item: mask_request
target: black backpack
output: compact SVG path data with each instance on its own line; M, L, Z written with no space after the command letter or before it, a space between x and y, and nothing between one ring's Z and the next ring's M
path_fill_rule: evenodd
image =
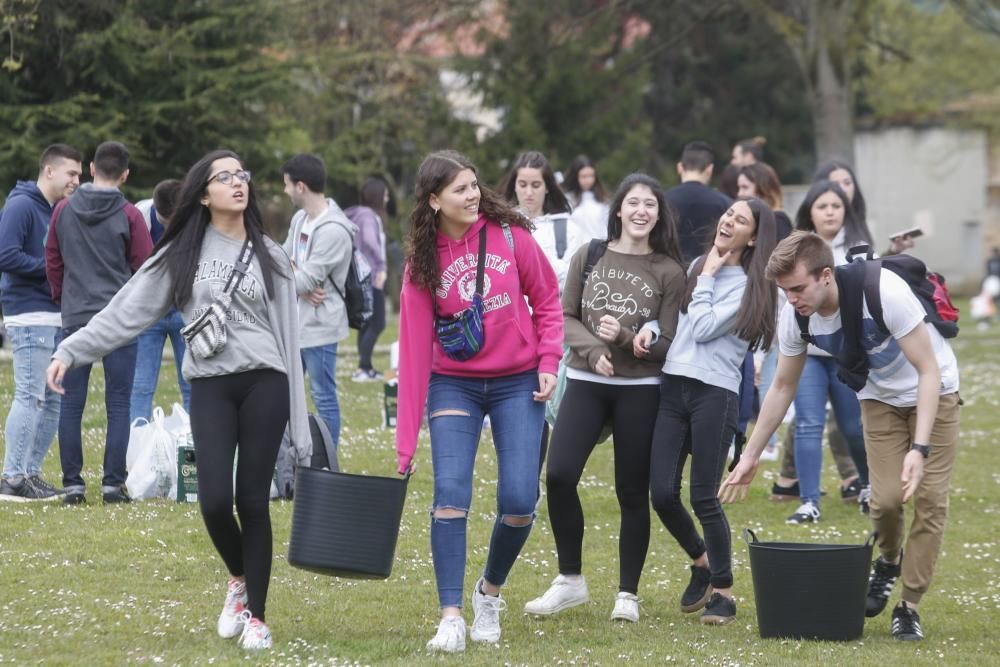
M847 263L834 269L840 293L842 327L845 337L841 353L835 356L839 364L838 377L855 391L860 391L867 380L868 358L861 344L863 308L865 302L876 325L884 332L890 333L884 319L880 290L881 269L891 270L905 282L925 310L924 321L936 328L943 338L949 339L957 336L959 311L952 303L942 275L927 270L925 263L918 258L905 254L874 258L872 250L866 245L851 248ZM802 340L812 344L816 340L808 331L809 318L796 312L795 316Z
M354 242L349 229L342 223L338 222L348 233L352 240L352 255L347 274L343 292L337 285L335 280L331 280L335 290L344 302L349 327L358 330L363 329L373 315L372 271L369 264Z

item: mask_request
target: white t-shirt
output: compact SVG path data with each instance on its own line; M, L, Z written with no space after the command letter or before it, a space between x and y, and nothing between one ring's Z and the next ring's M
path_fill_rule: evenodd
M858 394L858 399L873 399L898 407L914 407L917 402L918 375L916 369L904 356L896 340L910 333L926 316L924 309L903 279L884 268L881 272L880 287L884 323L891 334L886 334L875 322L868 309L867 301L863 302L863 346L868 356L870 368L867 383ZM958 392L959 378L957 360L950 346L931 324L927 327L941 375L940 395ZM843 337L840 310L828 317L815 313L810 317L809 330L819 348L836 355L843 347ZM778 331L780 353L789 356L798 356L807 350L807 344L802 339L793 306L787 304L781 314Z

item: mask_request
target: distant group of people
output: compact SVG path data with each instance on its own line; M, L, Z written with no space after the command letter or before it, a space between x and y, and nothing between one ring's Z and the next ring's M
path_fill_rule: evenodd
M866 298L839 271L856 243L872 244L860 187L849 164L823 164L794 219L782 212L781 181L762 159L762 142L748 140L734 149L735 197L712 189L715 153L705 142L689 142L676 164L681 184L667 191L649 175L632 173L607 197L593 161L580 155L561 184L542 152L520 154L496 192L481 183L475 164L454 150L428 154L417 173L400 302L400 337L397 470L410 473L424 417L429 428L434 491L429 532L441 617L429 651L458 652L472 641L499 642L504 587L535 522L543 475L559 570L550 587L523 607L528 614L552 615L591 600L583 572L584 511L577 490L589 456L609 433L613 439L615 488L621 511L618 590L610 615L616 621L639 621L639 584L650 540L650 506L682 550L692 573L677 606L707 625L726 625L736 619L730 527L722 503L741 500L790 405L795 404L794 444L784 448L791 462L771 495L801 501L789 524L820 520L822 441L829 400L848 461L841 497L859 500L880 534L865 610L872 617L885 609L897 578L903 581L902 601L893 609L891 634L906 641L924 637L917 610L940 550L959 426L958 367L948 342L925 321L923 308L906 283L885 268L879 277L883 325L878 329ZM130 418L148 411L164 340L172 338L186 384L198 469L199 501L206 528L230 575L216 630L251 650L273 645L265 611L273 552L267 493L283 437L303 461L311 450L303 375L309 375L313 404L336 441L341 421L335 374L338 345L348 333L343 292L354 246L366 254L375 271L376 315L359 336L358 382L379 379L370 357L384 319L386 185L373 179L362 190L362 205L343 210L325 194L326 168L317 155L295 155L280 168L285 190L296 209L283 246L266 235L248 167L236 153L214 150L191 167L182 182L163 182L141 209L127 203L118 188L128 176L128 150L105 141L90 164L94 182L80 186L81 155L61 145L43 154L38 182L18 184L0 219L0 292L15 348L16 399L8 420L2 494L11 499L60 493L38 475L58 422L66 503L85 501L79 429L91 363L104 359L108 424L102 492L105 503L126 502L124 459ZM468 523L477 449L487 417L497 458L497 506L485 566L473 589L471 630L463 618ZM223 345L182 347L193 323L213 322L225 322ZM839 380L848 348L861 379L853 390ZM763 403L752 436L741 452L756 386ZM902 506L912 497L916 513L906 537ZM680 494L688 464L692 517ZM722 480L733 447L732 473ZM546 423L546 402L557 416Z

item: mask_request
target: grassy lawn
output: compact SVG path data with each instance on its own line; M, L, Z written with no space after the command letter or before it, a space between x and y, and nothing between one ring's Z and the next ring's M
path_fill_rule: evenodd
M616 590L618 512L612 484L611 447L597 448L580 488L586 513L585 570L594 603L543 621L522 614L523 603L544 591L556 572L555 550L544 502L533 533L504 593L509 605L499 646L470 644L464 656L428 656L423 647L437 627L436 597L428 536L428 509L432 501L429 448L425 437L417 454L418 472L411 482L393 576L385 582L350 581L313 575L290 567L286 562L292 505L284 502L272 504L275 552L267 615L277 643L269 653L250 657L214 632L227 575L204 530L197 506L160 500L104 508L99 499L104 420L101 371L93 373L84 437L89 505L65 508L57 504L0 504L0 663L37 664L312 664L633 664L812 665L937 665L996 664L1000 659L996 622L1000 617L1000 474L995 435L1000 429L1000 329L979 333L968 323L955 343L962 367L963 437L952 485L951 516L935 582L921 609L927 641L902 644L889 638L889 612L867 622L863 639L842 644L759 639L747 550L739 536L743 527L752 527L763 540L861 543L870 530L867 520L837 498L837 475L828 454L822 483L829 493L821 523L813 527L787 526L783 520L795 507L768 502L768 489L777 472L777 463L764 464L749 501L728 510L733 532L738 622L721 628L706 628L677 609L688 572L684 554L654 518L652 541L641 586L642 618L636 625L617 625L608 620ZM340 461L345 471L389 475L395 470L393 434L381 428L381 384L353 384L349 378L357 358L344 356L338 369L344 418ZM470 528L466 595L483 568L495 504L496 467L487 435L478 460ZM14 391L10 361L0 364L0 416L4 419ZM164 366L157 404L168 405L178 397L172 368ZM60 480L56 446L44 464L47 479ZM387 363L384 352L375 362L381 368Z

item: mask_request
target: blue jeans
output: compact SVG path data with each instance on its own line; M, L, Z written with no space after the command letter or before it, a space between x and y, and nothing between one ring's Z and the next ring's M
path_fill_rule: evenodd
M105 384L105 402L107 422L103 470L102 490L107 491L121 487L126 480L126 455L130 431L129 412L135 366L137 345L134 340L104 356L102 361ZM68 492L84 491L85 484L81 474L83 465L82 436L82 417L86 404L89 381L92 365L88 364L65 372L63 383L64 393L59 423L60 455L63 473L63 484ZM68 337L81 327L74 327L63 330L64 337Z
M58 427L61 397L46 387L46 371L53 353L61 339L60 327L34 326L26 327L8 326L7 332L13 347L14 397L6 421L3 478L39 474L43 460L52 442Z
M339 442L340 420L340 412L335 375L338 343L301 348L301 355L305 371L309 378L311 396L316 410L329 429L335 450Z
M441 607L461 607L466 561L467 514L472 502L473 471L484 418L488 413L498 462L497 511L483 577L492 584L502 586L530 533L538 496L539 464L544 403L533 400L532 392L538 389L537 371L495 378L466 378L433 374L429 385L428 408L434 479L433 510L450 509L466 513L459 518L431 517L431 547Z
M186 347L180 330L184 325L180 312L175 309L144 331L137 339L136 365L130 404L130 422L140 417L149 419L152 413L153 401L157 387L165 341L169 338L173 349L178 383L182 395L184 408L190 413L190 384L183 378L181 370Z
M822 464L822 441L826 418L826 404L829 397L839 429L848 445L862 484L868 484L868 472L861 418L860 405L856 393L837 378L837 361L830 357L808 355L799 383L794 401L796 413L795 424L795 458L800 487L800 497L803 502L811 501L818 506L820 497L820 480Z

